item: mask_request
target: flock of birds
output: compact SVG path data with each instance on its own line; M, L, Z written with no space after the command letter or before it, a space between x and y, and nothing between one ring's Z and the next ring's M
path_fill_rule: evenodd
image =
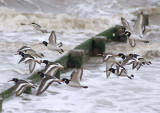
M40 64L44 63L46 65L44 69L40 72L33 74L39 75L42 79L37 91L36 95L40 95L45 91L47 90L50 85L54 82L56 82L61 85L61 82L65 82L67 84L72 87L77 87L88 88L88 86L84 86L80 84L80 82L82 78L83 72L83 67L74 69L71 75L70 79L64 78L61 80L55 77L56 73L59 68L61 70L65 68L60 64L46 60L38 60L35 58L41 58L45 56L41 53L37 52L31 48L26 46L24 46L19 49L18 48L17 54L22 56L22 57L19 62L19 63L24 62L25 64L28 63L29 65L29 69L30 73L32 73L36 65L36 63ZM125 55L122 53L117 54L119 55L112 55L114 54L108 52L103 54L103 61L106 62L106 74L107 78L109 77L111 73L113 73L118 76L124 76L129 78L130 79L131 79L135 76L132 74L128 74L127 71L124 66L128 65L132 65L132 69L136 69L139 70L142 66L151 64L151 62L146 60L146 59L137 54L133 54ZM128 37L129 43L131 47L135 47L136 46L136 42L141 42L148 43L150 42L144 39L143 38L143 34L145 30L143 13L140 13L138 16L133 28L131 27L127 21L123 18L121 18L121 21L124 27L122 30L125 32L119 35L121 35L125 34ZM27 81L16 78L11 79L13 80L9 80L15 82L15 87L14 91L16 95L17 96L21 95L25 90L28 87L36 88L36 86L31 83ZM49 42L43 41L42 43L50 50L59 52L61 55L64 51L61 49L62 43L63 42L61 42L57 44L56 39L56 35L54 31L52 31L49 37ZM21 24L24 25L33 25L33 27L37 30L41 31L43 33L48 33L46 29L43 28L39 25L35 23L31 23L33 24ZM120 61L115 58L115 56L117 56L121 58L121 60Z

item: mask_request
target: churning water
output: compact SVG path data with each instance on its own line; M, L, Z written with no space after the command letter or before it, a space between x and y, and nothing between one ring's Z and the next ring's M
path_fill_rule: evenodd
M3 91L14 84L6 82L14 77L24 79L30 76L28 69L28 65L18 63L20 56L14 55L19 48L25 45L29 46L37 51L44 53L46 59L54 61L61 56L58 52L52 52L39 43L43 41L47 41L50 34L48 33L42 34L41 32L37 31L31 26L22 26L21 23L29 24L34 22L39 24L49 31L55 30L58 42L62 41L63 45L62 47L66 53L77 45L83 42L96 34L116 25L122 25L119 18L123 17L127 19L131 25L133 24L132 20L136 19L136 15L142 11L146 14L150 14L150 24L147 28L145 35L146 39L150 41L150 44L138 43L135 48L130 47L129 44L112 42L106 45L106 52L111 52L116 54L121 52L125 54L134 53L140 54L152 62L152 64L148 66L143 66L139 71L131 70L131 66L126 67L129 73L135 74L133 80L123 77L117 77L113 74L107 79L104 71L105 69L105 63L103 63L101 57L96 58L92 58L83 66L84 70L83 79L80 83L88 86L90 88L86 89L73 88L64 84L60 85L52 84L47 91L40 96L35 95L36 90L33 90L33 95L22 94L20 97L13 96L3 102L3 113L16 113L18 112L31 113L103 113L159 113L160 111L160 83L159 71L160 59L160 25L159 21L160 17L160 1L158 0L114 0L75 0L77 1L69 0L4 0L0 0L0 57L0 91ZM68 72L61 75L61 77L65 77L69 78L71 72ZM37 65L35 71L44 68L44 66Z

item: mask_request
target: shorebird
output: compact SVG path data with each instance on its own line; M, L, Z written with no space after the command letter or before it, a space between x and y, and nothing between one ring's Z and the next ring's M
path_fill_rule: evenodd
M61 64L53 62L51 62L47 60L43 60L42 62L41 60L41 63L45 63L46 65L43 71L44 74L49 74L47 75L55 76L56 73L58 69L64 69L64 68Z
M136 41L139 42L149 43L150 42L144 39L143 38L143 32L145 31L144 20L144 16L143 18L144 14L141 12L138 16L136 21L133 27L133 28L132 30L128 22L123 18L121 18L121 21L123 25L125 28L126 29L122 29L126 32L125 33L127 36L129 40L129 43L131 47L135 47L136 45Z
M28 54L24 54L23 52L19 52L19 53L22 57L19 62L19 63L24 62L25 64L29 63L29 70L31 74L35 68L36 64L36 63L41 64L41 62L37 60L32 56Z
M137 54L129 54L129 56L139 61L139 63L138 64L134 64L135 66L134 65L133 69L137 67L137 69L138 71L140 67L146 64L149 65L151 64L151 62L146 60L146 59Z
M136 68L136 66L138 71L143 64L142 62L137 59L134 58L130 56L126 56L122 53L120 53L117 55L114 56L118 56L122 58L124 60L121 62L122 66L129 65L133 64L132 65L132 69Z
M27 24L21 23L21 25L32 25L34 29L35 29L42 32L43 33L48 33L46 29L41 27L41 26L36 23Z
M56 35L54 31L52 31L49 37L49 43L45 41L42 42L48 49L53 51L57 51L61 54L64 52L63 49L59 48L62 46L62 42L61 42L57 44L56 41Z
M17 52L20 53L18 52L23 52L27 54L29 54L33 56L41 58L45 56L41 53L39 52L37 52L31 48L26 46L24 46L20 48L20 50L19 48Z
M16 96L20 96L25 90L27 87L35 88L35 86L31 83L27 81L18 79L19 78L14 78L11 80L9 81L14 81L15 85L14 87L14 91L16 94Z
M126 56L122 53L117 54L119 55L114 55L117 56L121 57L123 61L121 63L119 63L123 66L132 64L137 61L133 58L129 56Z
M111 67L115 64L119 66L124 68L114 57L111 53L105 53L101 56L103 56L103 62L106 62L106 74L107 79L109 77L111 72L109 71L107 71L108 70L111 68L113 68Z
M67 83L66 84L72 87L77 87L88 88L88 86L84 86L80 84L80 80L82 79L83 71L83 69L81 68L77 68L76 70L75 68L71 74L71 76L70 80L66 78L64 78L60 81Z
M116 66L116 69L112 68L111 68L108 70L106 71L109 71L113 73L118 76L127 77L130 79L133 79L131 78L135 76L133 74L129 75L126 70L120 67Z
M57 83L61 84L61 81L55 77L51 76L52 75L45 74L41 72L37 72L39 73L34 73L39 75L40 75L40 76L42 79L38 89L36 95L40 95L41 94L48 89L48 88L53 82L57 82Z

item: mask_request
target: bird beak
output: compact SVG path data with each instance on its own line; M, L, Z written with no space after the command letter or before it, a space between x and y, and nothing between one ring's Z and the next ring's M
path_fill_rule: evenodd
M114 56L118 56L120 55L116 55Z
M39 73L34 73L36 75Z
M9 82L14 81L12 80L8 80L10 81L6 81Z
M60 80L61 82L63 81L61 80Z
M102 54L97 54L98 56L102 56Z
M126 34L124 33L120 33L122 34L118 34L121 35Z

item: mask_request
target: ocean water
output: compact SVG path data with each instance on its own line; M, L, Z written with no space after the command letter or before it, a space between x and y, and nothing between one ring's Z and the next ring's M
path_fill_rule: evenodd
M0 65L0 91L3 91L13 85L13 83L6 82L14 77L24 79L30 76L27 64L17 64L21 57L17 55L14 55L19 48L25 45L29 46L37 51L41 52L46 56L42 59L55 60L69 51L79 44L99 33L107 29L116 25L122 25L120 19L122 17L126 18L131 25L134 25L132 20L136 20L136 15L142 11L146 14L150 15L149 19L150 25L146 27L145 38L151 42L149 44L139 43L138 42L135 48L130 47L128 43L123 43L111 42L106 45L106 52L111 52L115 54L120 53L128 54L131 53L138 53L153 63L148 66L143 66L139 71L131 70L131 66L127 66L128 73L131 73L135 75L132 81L124 77L117 77L113 74L107 79L104 71L105 69L105 63L103 63L101 57L93 57L83 66L84 70L83 79L80 83L89 87L88 89L73 88L64 84L60 85L55 84L51 85L47 91L40 96L35 96L36 90L33 90L33 95L22 94L20 97L13 96L3 102L3 113L15 113L19 112L30 113L95 113L131 113L135 112L142 113L160 113L159 103L160 81L159 77L160 59L160 25L159 21L160 17L160 0L134 0L136 1L128 0L82 0L36 0L0 0ZM49 31L55 30L57 37L57 41L63 43L64 54L61 55L57 52L50 51L44 46L40 44L43 41L47 41L50 34L48 33L42 33L36 30L31 26L28 25L24 26L20 25L23 23L28 24L33 22L38 23ZM71 73L70 71L61 75L62 79L64 77L69 78ZM44 68L44 65L37 65L35 71Z

